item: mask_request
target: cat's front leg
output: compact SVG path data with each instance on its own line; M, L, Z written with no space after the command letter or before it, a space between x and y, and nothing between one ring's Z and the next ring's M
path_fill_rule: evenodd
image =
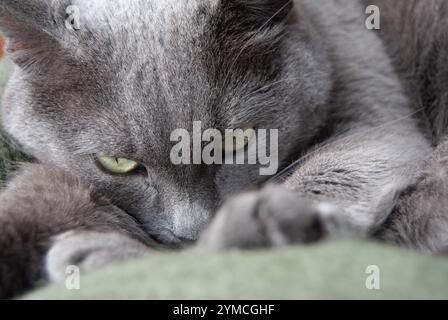
M31 288L40 280L46 277L55 281L63 281L67 266L75 265L85 272L93 271L107 264L150 253L151 240L141 229L134 219L98 195L79 178L53 167L38 165L25 165L9 183L0 196L0 298L11 298Z
M276 247L296 243L311 243L324 238L330 234L334 234L337 230L343 232L349 221L340 221L339 209L330 203L318 202L302 197L282 186L272 185L257 191L241 195L227 202L218 213L216 217L200 238L198 245L202 248L211 249Z
M218 213L215 219L204 233L199 243L200 247L219 248L239 247L244 248L277 246L286 244L312 242L329 236L368 237L386 220L393 208L400 193L417 178L418 170L430 149L425 139L410 126L402 128L402 135L392 130L356 130L322 145L311 151L279 185L269 187L231 199Z

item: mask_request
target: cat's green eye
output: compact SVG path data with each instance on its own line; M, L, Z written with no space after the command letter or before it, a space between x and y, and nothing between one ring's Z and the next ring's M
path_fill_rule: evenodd
M115 174L125 174L130 173L134 171L139 167L139 163L135 161L123 158L112 157L104 156L99 156L98 159L99 164L107 171L108 171Z
M240 129L233 131L233 133L225 136L221 148L224 152L228 153L233 152L237 152L244 149L254 137L255 133L254 129L250 128L251 129L243 129L245 130Z

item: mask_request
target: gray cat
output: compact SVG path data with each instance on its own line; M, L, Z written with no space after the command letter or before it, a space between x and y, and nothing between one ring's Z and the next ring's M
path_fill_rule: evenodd
M311 242L332 237L370 237L433 253L445 252L448 244L448 179L446 169L448 143L444 143L448 97L448 4L442 0L361 1L357 0L115 0L0 0L0 28L8 40L9 57L17 64L3 97L2 124L17 146L37 161L26 165L12 177L0 198L0 297L10 297L21 293L43 278L63 282L67 265L78 265L84 271L94 270L112 262L122 261L168 247L179 247L198 240L197 247L211 249L268 247ZM179 128L190 130L197 119L209 128L262 128L279 130L278 156L282 171L274 177L260 176L258 165L172 165L170 133ZM372 1L381 8L382 31L367 30L365 8ZM72 4L79 9L79 29L67 28L67 9Z

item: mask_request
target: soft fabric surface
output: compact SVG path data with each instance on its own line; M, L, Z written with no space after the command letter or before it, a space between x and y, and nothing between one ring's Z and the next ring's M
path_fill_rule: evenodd
M18 152L13 149L4 137L0 127L0 187L7 176L5 175L12 170L17 162L25 159L25 157ZM8 72L11 67L10 63L4 59L0 61L0 97L5 83L7 79Z
M70 291L63 286L53 286L26 296L27 299L226 299L411 299L439 299L448 298L448 260L440 258L431 258L399 249L361 242L362 243L330 243L307 247L299 247L277 250L254 252L234 252L215 254L188 252L176 254L156 254L143 260L115 266L81 278L81 289ZM365 269L372 265L378 266L380 271L380 290L368 290L365 283L368 276Z
M329 243L315 246L253 252L238 252L209 254L193 252L187 252L175 254L157 254L142 260L109 268L96 274L81 277L81 290L69 291L65 287L51 286L24 297L30 299L126 299L130 298L139 299L307 299L318 298L323 299L338 298L370 299L389 298L448 298L448 259L428 257L401 249L366 243ZM24 157L12 149L0 135L0 183L16 162ZM364 272L369 265L377 265L380 269L380 290L367 290L365 284L368 275ZM3 85L10 65L3 60L0 64L0 89Z

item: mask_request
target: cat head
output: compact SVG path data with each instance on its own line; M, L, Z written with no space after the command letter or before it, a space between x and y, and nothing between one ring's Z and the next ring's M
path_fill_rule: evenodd
M228 129L278 129L279 139L276 148L280 168L289 164L315 137L326 115L326 102L331 86L329 65L318 29L309 8L298 1L278 0L100 0L3 0L0 4L0 29L7 39L7 53L16 66L3 98L2 119L5 129L24 151L42 162L57 166L88 179L93 187L142 223L146 231L161 242L172 243L195 239L221 203L232 194L263 184L269 177L260 175L260 165L174 165L170 156L174 144L169 138L177 128L192 133L194 121L201 121L203 128ZM111 159L122 159L112 165L126 169L117 173L106 166Z

